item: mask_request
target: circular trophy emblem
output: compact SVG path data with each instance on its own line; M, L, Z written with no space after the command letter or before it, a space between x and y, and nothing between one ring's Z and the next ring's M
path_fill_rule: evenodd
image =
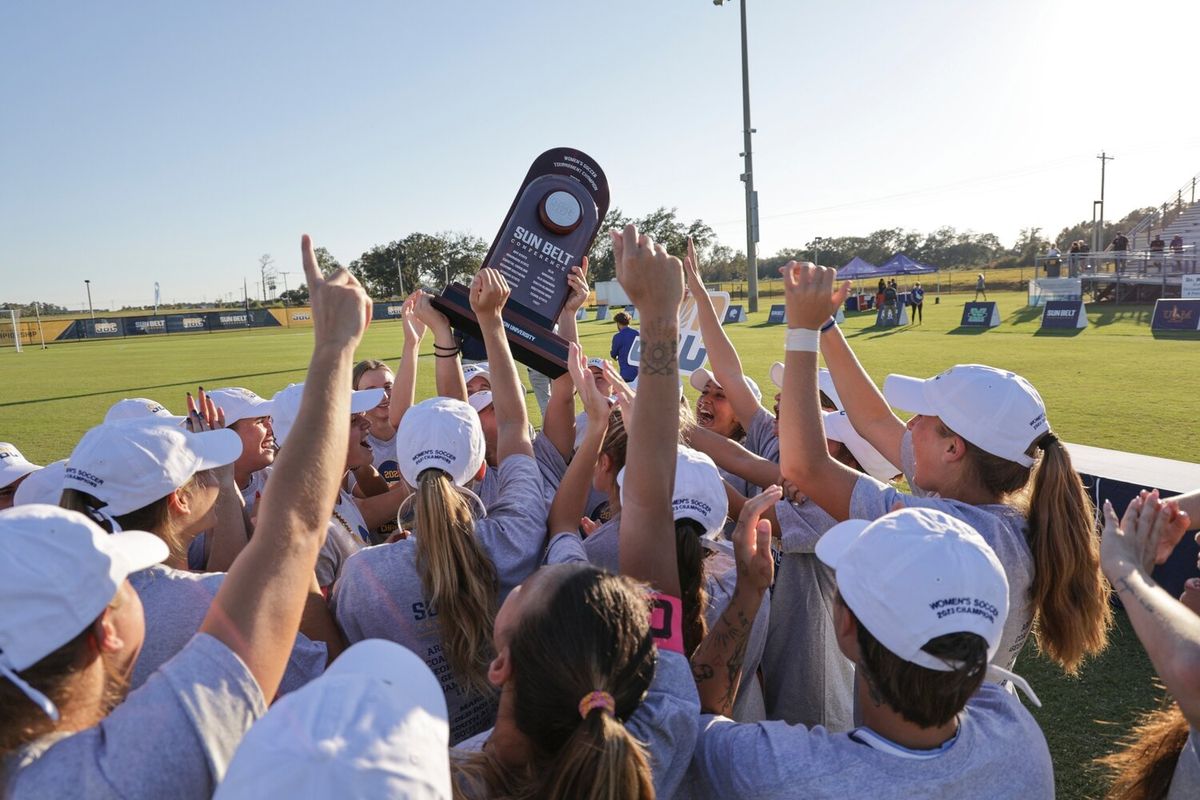
M578 226L582 219L582 208L579 202L570 192L563 190L557 190L551 192L544 198L539 206L539 216L541 221L546 228L555 234L562 235L568 234Z

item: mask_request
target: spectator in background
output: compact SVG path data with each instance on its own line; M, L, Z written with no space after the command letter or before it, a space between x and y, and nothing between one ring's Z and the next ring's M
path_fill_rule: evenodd
M1068 250L1068 257L1069 273L1072 277L1077 274L1081 241L1077 241L1072 242Z
M1160 234L1156 234L1154 238L1149 244L1149 248L1154 265L1160 269L1162 268L1162 257L1165 246Z
M638 367L630 364L628 358L634 342L639 337L639 332L630 326L631 320L625 312L618 312L613 318L618 327L617 333L613 336L610 356L617 359L621 378L627 382L635 381L638 376Z
M984 277L983 273L978 273L975 292L975 301L978 302L981 293L985 302L987 301L985 277Z
M1119 230L1110 244L1110 249L1116 253L1116 266L1118 273L1123 273L1125 265L1125 253L1128 249L1128 238Z
M921 285L920 281L916 281L910 294L910 304L912 308L911 321L915 324L921 324L923 321L923 307L924 291Z

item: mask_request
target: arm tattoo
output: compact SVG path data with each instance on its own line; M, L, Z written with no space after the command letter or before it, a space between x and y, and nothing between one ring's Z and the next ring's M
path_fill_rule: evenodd
M737 617L736 621L729 619L728 611L722 615L722 621L728 630L722 632L734 646L726 663L727 681L726 693L723 699L723 706L731 710L740 683L742 668L748 646L749 634L753 622L739 609L734 612Z
M1159 611L1154 604L1137 592L1129 583L1126 577L1120 577L1114 585L1114 588L1123 601L1127 603L1126 595L1132 596L1142 607L1146 611L1152 616L1156 618L1160 617ZM1151 586L1154 585L1153 581L1149 581Z
M714 670L707 664L692 664L693 678L697 683L711 679L715 676Z
M678 346L677 339L649 342L643 344L641 355L641 368L651 375L675 375L678 370L677 350Z

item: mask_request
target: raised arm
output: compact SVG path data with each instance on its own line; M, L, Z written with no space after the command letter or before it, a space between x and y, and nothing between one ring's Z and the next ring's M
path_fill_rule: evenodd
M389 404L389 422L393 428L398 427L405 413L415 403L415 390L420 346L427 327L416 315L415 308L420 290L407 297L402 307L402 317L404 332L404 343L401 359L397 367Z
M820 349L848 418L855 430L893 464L901 465L901 445L906 428L905 423L894 414L880 391L860 364L838 326L834 325L820 335Z
M1174 537L1173 529L1190 525L1187 513L1169 510L1166 504L1160 504L1156 492L1133 499L1120 522L1110 503L1104 503L1105 528L1101 543L1101 559L1104 572L1122 600L1131 623L1168 691L1176 699L1191 728L1200 727L1200 617L1157 585L1150 574L1157 559L1160 541Z
M608 426L610 410L607 400L595 385L595 378L587 367L584 355L577 343L571 341L568 375L578 389L588 415L588 424L585 434L560 483L549 511L548 523L550 535L577 530L584 512L594 470Z
M678 598L680 589L675 542L672 503L679 425L678 372L678 316L682 293L682 264L648 235L639 233L631 223L621 233L613 232L613 246L618 281L641 314L641 361L633 418L627 421L629 428L620 528L619 564L621 573L649 583L659 592Z
M838 521L849 518L850 499L859 474L831 457L828 452L819 399L817 356L819 329L843 300L849 289L849 281L834 290L835 270L804 263L790 262L782 269L787 307L788 328L784 377L779 419L780 443L780 468L782 475Z
M761 406L745 382L741 362L736 350L724 331L700 276L698 262L693 243L689 236L688 243L688 254L684 261L684 266L688 288L695 301L704 345L714 373L743 428L747 431Z
M518 454L533 456L526 406L522 389L504 330L501 312L511 292L502 274L497 270L486 268L478 272L470 287L470 303L479 323L488 358L492 394L497 424L497 440L496 449L497 463L502 464L509 455Z
M575 431L575 386L568 372L552 381L550 397L543 418L542 435L547 436L563 459L569 460L574 449ZM572 267L568 279L569 295L558 319L558 334L570 342L579 343L576 313L586 301L589 291L586 279L588 260L585 256L582 266Z
M743 505L733 536L737 574L736 587L728 605L692 656L691 663L701 702L701 712L730 716L742 677L742 670L751 630L763 597L773 581L773 559L770 547L771 523L759 517L782 497L779 486L771 486Z
M710 456L719 467L744 479L757 486L764 487L779 483L781 479L780 469L778 465L751 452L738 442L703 428L697 425L687 427L686 436L690 446Z
M207 555L205 569L214 572L226 572L249 540L249 528L244 510L245 505L235 481L233 464L212 470L218 484L218 495L214 506L215 524L207 533ZM226 427L224 414L201 387L194 398L189 392L187 396L188 428L193 431L214 430Z
M302 238L302 260L311 297L314 322L314 346L298 415L286 449L282 449L260 503L256 533L233 563L200 629L225 643L247 666L267 698L274 697L285 669L299 627L315 565L344 469L353 353L371 319L371 301L353 276L343 268L323 279L308 235Z
M418 319L433 333L435 358L435 379L437 395L466 401L467 391L462 375L461 358L458 345L449 322L445 315L432 306L431 299L427 293L417 290L417 298L414 302L414 311Z

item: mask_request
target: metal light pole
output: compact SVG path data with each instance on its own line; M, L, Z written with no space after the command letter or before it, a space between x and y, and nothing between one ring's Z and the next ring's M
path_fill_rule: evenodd
M823 241L823 237L814 237L813 243L814 255L814 264L819 265L819 251L820 245Z
M396 257L394 261L396 265L399 289L399 295L402 300L405 296L403 279L400 260Z
M94 313L90 291L90 279L85 279L85 284L87 292L88 303L89 311L91 318L94 324Z
M1091 251L1094 253L1100 250L1098 243L1100 238L1100 233L1097 224L1097 215L1098 209L1102 208L1102 201L1098 200L1093 200L1093 222L1092 245ZM1102 219L1102 210L1099 217Z
M1101 161L1102 168L1101 171L1100 200L1099 227L1096 234L1097 238L1097 242L1093 250L1097 251L1101 249L1103 235L1104 217L1105 172L1106 164L1107 160L1114 160L1114 157L1107 156L1105 151L1096 157Z
M747 17L746 6L747 0L742 0L740 7L742 83L743 95L743 126L744 150L741 154L744 159L744 171L741 178L745 185L747 252L748 305L751 313L758 312L758 282L756 244L759 238L758 211L757 195L753 187L752 134L757 131L751 127L748 68ZM714 5L721 6L725 0L713 0Z

